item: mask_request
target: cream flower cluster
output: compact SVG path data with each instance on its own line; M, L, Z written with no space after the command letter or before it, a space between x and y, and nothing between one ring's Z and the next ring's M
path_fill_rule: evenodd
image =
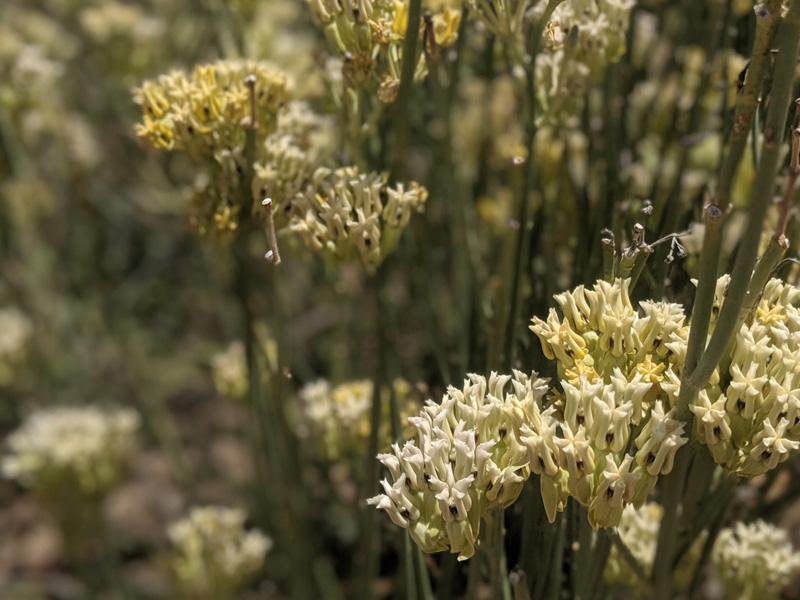
M749 524L739 522L732 528L723 529L717 538L712 553L712 560L723 580L726 591L726 597L744 600L772 600L780 597L782 591L800 571L800 553L794 551L788 535L784 530L759 520Z
M171 525L167 531L173 546L171 561L177 585L184 597L216 599L221 598L231 598L262 566L267 552L272 546L272 540L257 530L245 531L245 513L240 509L217 506L194 507L187 518Z
M766 472L787 459L790 452L800 447L800 311L792 304L800 299L800 289L773 278L768 282L752 317L737 333L727 371L720 383L700 391L696 405L690 407L695 416L694 436L707 446L715 461L738 475L750 477ZM730 278L726 275L718 280L714 313L718 314Z
M219 61L211 65L197 67L193 74L175 72L145 83L136 93L135 99L143 108L143 123L137 126L138 135L156 148L186 152L205 167L194 186L188 223L197 231L222 243L234 240L242 222L252 218L264 220L263 202L269 197L276 228L298 232L308 248L337 263L359 259L369 268L375 267L396 245L413 212L423 212L428 192L416 183L388 185L385 174L359 172L356 167L328 168L333 152L329 121L313 112L303 101L287 101L286 77L266 64L249 61ZM248 163L245 132L250 124L253 101L256 107L255 146L252 165Z
M566 116L577 114L582 109L585 92L589 84L602 78L609 63L617 62L626 52L626 38L634 0L568 0L558 5L549 20L542 37L543 51L536 56L536 76L538 95L537 99L547 120L559 120ZM538 0L530 12L530 17L537 20L542 17L549 0Z
M408 25L409 0L307 0L314 20L323 30L329 44L342 59L342 76L348 86L359 88L365 86L376 91L378 99L385 104L396 100L402 67L402 44ZM462 12L461 0L423 0L423 8L430 16L429 27L421 18L419 28L420 42L430 51L435 51L428 36L433 35L433 46L450 46L456 41ZM416 78L423 78L426 72L425 53L421 53L415 72Z
M108 411L92 406L82 407L59 407L32 413L18 430L12 433L7 440L9 452L3 459L0 468L4 476L15 479L46 499L56 499L67 490L87 496L101 496L119 482L135 447L135 436L139 423L139 417L134 411L127 409Z
M371 426L371 409L373 400L374 384L368 380L348 382L334 386L324 379L306 385L299 392L299 412L296 430L299 437L310 440L320 456L328 462L334 462L342 458L362 454L368 444ZM403 421L418 412L419 406L411 387L405 380L398 379L393 382L393 392L399 404ZM390 406L389 389L381 389L382 416L378 436L381 448L388 448L391 439ZM412 434L413 430L408 426L404 433Z
M482 517L494 509L507 507L516 500L529 473L528 452L521 438L523 424L532 419L548 389L547 380L515 371L513 376L492 374L488 379L478 375L469 375L462 389L450 387L439 405L429 400L419 416L409 419L416 430L416 437L402 445L394 444L391 452L377 457L389 470L392 480L382 480L384 493L370 499L368 503L386 511L394 523L406 529L418 545L427 553L449 549L462 561L473 555Z
M663 507L655 502L646 502L639 510L629 505L624 509L618 530L622 540L646 575L651 575L656 553L661 521L663 516ZM652 590L640 579L627 560L619 552L613 545L604 574L605 580L610 584L624 585L633 593L634 597L645 599L652 596ZM706 536L704 531L692 544L687 552L682 554L674 571L674 579L677 589L682 590L687 589L701 555Z
M648 403L645 398L653 386L638 373L629 381L618 367L608 384L598 381L592 384L584 374L576 386L562 380L563 392L545 410L533 410L533 419L521 427L522 440L529 452L531 470L539 475L542 497L549 520L553 523L557 512L564 509L568 497L572 496L588 509L589 522L594 527L613 527L619 524L624 507L629 504L640 507L654 488L659 474L666 474L672 470L675 452L688 441L683 435L683 423L674 418L674 409L665 412L661 398Z
M348 262L358 257L367 266L374 267L397 246L403 229L409 222L412 212L423 212L427 198L427 190L414 182L406 189L402 182L391 188L386 182L385 175L374 173L360 173L356 166L333 170L321 166L315 172L304 193L296 197L291 208L290 229L300 235L309 249L321 253L334 263Z
M660 524L663 514L663 507L655 502L647 502L637 510L631 505L626 506L623 512L618 529L621 538L646 575L650 576L655 557ZM604 575L607 582L613 584L621 584L636 590L641 583L638 577L614 546L611 551Z

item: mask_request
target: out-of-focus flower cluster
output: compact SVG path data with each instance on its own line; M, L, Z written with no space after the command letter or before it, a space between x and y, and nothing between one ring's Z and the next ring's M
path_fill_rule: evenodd
M719 385L713 385L700 391L696 405L691 407L695 417L695 435L708 449L716 462L735 474L750 477L766 472L787 459L790 452L800 447L800 381L798 377L798 353L800 349L800 311L792 304L800 299L800 289L773 278L768 282L755 311L736 334L729 366ZM727 275L717 281L714 315L719 312L730 279Z
M33 324L27 316L16 308L5 308L0 310L0 386L7 385L13 381L16 371L24 360L27 345L33 333Z
M104 495L122 479L135 447L135 436L139 423L139 416L130 409L108 411L92 406L82 407L60 407L34 412L7 439L8 453L2 460L2 473L6 477L15 479L47 501L57 500L66 492L94 498Z
M189 222L199 232L222 242L233 240L242 222L253 216L263 218L262 200L269 197L276 226L298 232L308 248L337 263L359 259L370 268L376 266L395 246L413 211L423 211L428 192L417 184L389 186L384 174L359 172L356 167L329 169L331 151L327 121L300 101L287 102L286 77L268 65L249 61L220 61L212 65L197 67L192 75L176 72L145 83L136 93L136 101L143 107L143 123L137 126L138 135L158 149L184 151L207 166L206 177L195 186ZM251 125L252 106L256 106L256 138L252 164L246 160L246 130Z
M399 89L402 66L402 46L408 26L409 8L408 0L308 0L312 16L316 24L321 27L331 47L341 58L343 82L350 88L367 88L375 91L380 102L389 104L395 100ZM420 37L428 52L436 52L436 46L451 46L457 38L462 11L461 0L423 0L423 8L428 14L429 21L420 18L419 29L412 28ZM426 73L426 62L425 53L421 53L415 69L415 79L422 79Z
M257 530L245 531L245 512L239 509L216 506L194 507L187 517L169 527L168 534L173 546L170 558L170 564L174 574L177 588L182 598L190 598L194 600L232 598L262 567L266 554L272 546L272 540Z
M212 357L211 363L212 377L217 393L226 398L235 399L242 399L248 394L249 386L245 345L241 342L237 341L231 343L225 351L218 353Z
M310 440L318 456L330 464L344 458L363 455L369 441L371 425L371 409L373 400L374 386L370 380L354 381L333 386L325 379L303 386L298 395L299 401L296 430L299 438ZM393 392L400 409L402 422L407 423L403 432L404 436L413 435L413 429L406 419L418 412L420 404L409 383L399 378L393 384ZM390 413L390 391L382 388L380 396L382 418L379 427L378 439L381 449L388 449L392 436Z
M551 15L543 33L542 43L543 49L536 57L537 100L541 107L545 119L557 121L580 112L588 84L602 78L609 63L617 62L626 51L626 39L632 7L636 3L632 0L572 0L559 4ZM529 16L536 20L541 19L550 0L539 0L531 9Z
M656 553L660 525L663 515L663 507L655 502L646 502L639 510L630 505L625 507L618 529L621 538L638 564L647 576L651 575ZM621 555L616 546L613 546L604 574L606 581L611 584L625 585L638 598L649 598L653 591L641 580L627 560ZM676 589L684 589L688 586L703 548L706 534L701 534L694 542L686 553L682 555L674 572Z
M732 528L723 529L718 536L712 552L712 560L723 580L727 597L745 600L773 600L779 598L783 590L800 572L800 553L794 551L788 535L785 531L760 520L749 524L739 522Z
M391 452L377 457L389 470L392 479L382 481L384 493L367 501L386 511L394 523L407 529L417 544L427 553L449 549L463 561L474 554L482 517L494 509L507 507L517 499L530 472L528 454L522 439L522 426L533 419L548 388L546 380L516 371L513 376L492 374L488 379L478 375L469 375L462 389L450 387L439 405L429 400L419 416L409 419L416 430L415 438L402 444L394 444Z
M234 153L235 149L243 150L245 140L245 124L249 125L254 104L260 142L275 129L278 111L287 100L286 77L282 72L268 64L254 61L230 60L197 67L190 73L175 71L144 83L135 93L135 100L143 109L143 123L136 126L137 134L154 147L169 150L184 151L198 160L214 156L223 167L224 152ZM253 93L245 80L250 76L254 77Z

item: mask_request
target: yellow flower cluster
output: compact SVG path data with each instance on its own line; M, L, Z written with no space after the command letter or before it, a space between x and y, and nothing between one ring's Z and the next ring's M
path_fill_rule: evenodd
M155 148L183 151L199 159L206 158L222 151L244 146L245 138L244 124L249 125L254 104L257 129L261 141L274 129L278 111L287 101L287 82L284 74L267 63L242 60L230 60L197 67L190 73L178 71L160 76L157 80L145 82L135 93L134 100L143 110L143 123L136 126L137 134ZM254 78L252 93L246 80L250 77Z
M423 212L428 192L417 184L388 186L385 174L359 172L357 167L328 168L333 152L329 122L300 101L286 102L286 78L266 64L249 61L222 61L198 68L191 74L176 72L145 83L136 93L136 100L143 108L143 123L137 126L138 134L155 148L186 152L205 167L193 188L188 222L196 231L222 243L235 239L242 223L252 218L264 220L263 200L270 198L275 227L299 233L308 248L337 263L358 259L372 269L396 246L412 212ZM251 128L255 113L255 145L250 163L246 131Z

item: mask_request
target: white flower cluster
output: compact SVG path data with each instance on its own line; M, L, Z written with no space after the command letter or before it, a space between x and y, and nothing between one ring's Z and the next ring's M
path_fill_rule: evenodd
M38 411L31 414L21 427L8 437L9 454L4 457L0 466L4 476L15 479L44 497L53 498L70 489L87 496L99 496L110 490L124 475L125 467L135 447L135 434L139 424L139 416L128 408L109 412L93 406L82 407L61 407Z
M631 383L641 374L640 382L653 384L644 397L645 411L658 398L669 408L676 404L680 374L688 337L688 327L684 326L685 315L680 305L663 302L641 301L641 315L634 309L629 296L630 279L616 279L614 284L599 280L591 290L579 286L571 292L566 292L554 296L564 316L560 318L556 309L551 309L546 321L534 316L530 328L540 340L545 357L556 360L559 376L567 382L577 386L581 375L586 375L590 383L600 380L609 383L618 368Z
M655 502L646 502L639 510L629 505L624 509L618 529L620 537L638 564L647 576L651 575L656 553L661 521L663 516L663 507ZM653 595L647 581L642 581L626 558L621 555L616 546L613 546L605 569L604 576L607 583L626 586L636 598L646 599ZM680 558L674 570L674 581L678 590L685 590L690 583L703 549L706 536L704 531Z
M800 290L777 279L768 282L751 320L743 325L736 336L729 367L721 385L712 385L700 392L696 405L689 408L695 413L695 437L706 445L717 463L722 464L730 471L743 476L751 477L768 471L787 459L790 452L800 447L800 341L800 310L791 304L800 299ZM726 275L718 280L715 308L721 305L730 278Z
M779 598L782 591L800 571L800 553L795 552L786 532L760 520L749 524L739 522L732 528L723 529L717 538L712 553L712 560L723 580L726 590L726 597L744 600L771 600Z
M266 554L272 546L272 540L258 530L244 531L245 513L239 509L214 506L192 508L188 517L170 526L168 532L173 548L171 564L181 592L192 597L215 599L231 597L262 567Z
M407 529L417 544L427 553L450 549L461 561L473 555L482 517L497 507L507 507L516 500L529 473L528 451L521 438L523 424L531 421L548 389L548 381L516 371L513 376L492 374L489 379L476 375L469 375L461 390L450 386L440 405L429 400L419 416L409 419L416 430L416 438L402 445L394 444L391 453L378 455L379 460L390 470L392 481L383 480L384 493L370 499L368 503L386 511L394 523Z
M568 0L558 5L550 18L542 38L543 51L536 56L536 73L538 100L547 119L558 120L566 116L577 114L583 105L583 97L589 84L602 78L608 64L619 60L626 52L626 38L634 0ZM542 17L549 0L538 0L529 13L532 19L537 20Z

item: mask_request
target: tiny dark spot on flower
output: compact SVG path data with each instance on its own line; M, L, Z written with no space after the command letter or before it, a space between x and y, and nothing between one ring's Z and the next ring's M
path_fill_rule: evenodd
M608 488L605 494L605 497L610 500L611 499L613 498L614 494L614 493L613 489L609 488Z
M410 519L410 514L407 509L406 510L405 508L400 511L400 515L405 519Z
M505 427L501 427L498 431L498 436L499 434L500 439L504 439L506 437L507 433L507 431Z
M614 440L614 434L612 431L605 436L605 439L606 443L610 445Z
M576 423L579 425L583 425L585 421L585 416L580 414L576 415Z
M585 465L585 464L582 460L578 460L576 463L576 467L580 470L583 470Z
M649 465L653 464L654 463L656 459L655 455L651 452L652 453L649 453L646 460L646 464Z
M716 438L719 438L721 434L721 429L719 426L715 426L713 429L713 433Z
M490 491L492 490L494 486L492 482L491 481L487 484L486 489L486 491Z
M454 506L450 506L449 509L450 512L454 517L458 515L458 509Z
M738 399L736 403L736 409L740 412L744 409L746 405L744 401L742 399Z
M769 451L764 451L761 456L761 460L766 461L770 459L772 455L773 454Z

